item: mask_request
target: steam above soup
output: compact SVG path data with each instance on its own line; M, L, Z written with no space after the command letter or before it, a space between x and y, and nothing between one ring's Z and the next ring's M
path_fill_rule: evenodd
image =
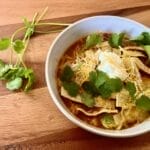
M62 99L68 108L71 112L82 120L88 123L97 127L117 130L130 127L143 121L150 116L150 67L149 69L150 61L150 33L144 32L134 39L130 39L125 33L94 33L80 39L70 46L62 57L58 66L57 78L58 88L60 95Z

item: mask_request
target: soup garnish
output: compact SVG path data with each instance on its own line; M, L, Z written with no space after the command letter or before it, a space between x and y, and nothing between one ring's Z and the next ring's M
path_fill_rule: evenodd
M67 49L67 50L61 59L58 67L58 71L57 75L58 79L58 89L61 96L64 102L71 112L81 119L89 124L93 125L97 127L117 130L121 129L128 128L145 120L149 117L150 113L150 67L150 33L146 32L142 32L136 39L132 39L124 33L94 33L80 39Z

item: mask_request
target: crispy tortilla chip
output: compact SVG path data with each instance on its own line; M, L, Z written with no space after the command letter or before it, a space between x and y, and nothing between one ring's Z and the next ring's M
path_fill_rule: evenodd
M118 113L118 110L116 109L113 110L109 109L102 108L97 111L98 110L91 112L89 112L85 110L82 108L77 108L77 110L81 112L87 116L92 116L90 117L95 116L97 116L103 113Z
M145 72L145 73L150 74L150 68L144 64L143 63L139 58L134 58L135 62L139 69L140 69Z
M110 109L115 109L115 101L113 100L105 100L103 99L99 96L95 98L95 102L97 106L99 106L103 108Z
M76 97L74 97L70 96L67 92L62 86L61 89L61 96L62 96L70 100L78 103L82 103L81 98L78 94Z
M144 48L137 46L128 46L123 48L126 50L134 50L145 51Z
M143 52L139 51L131 51L127 50L129 51L125 50L123 51L124 55L134 57L146 57L146 56Z
M149 115L149 113L145 111L138 109L135 107L131 107L130 109L124 110L124 112L125 122L129 124L137 122L140 122L146 119Z
M106 100L102 99L99 95L99 97L95 98L95 107L101 107L111 109L115 109L115 101L113 100ZM67 92L62 86L61 88L61 96L62 96L68 99L69 100L70 100L74 102L80 103L84 104L83 103L80 96L78 95L75 97L70 96Z
M113 115L114 121L116 125L116 129L119 130L123 127L124 120L122 116L121 111L120 113Z
M116 99L116 107L120 107L124 109L128 109L129 108L133 105L134 105L131 100L131 98L128 91L124 89L120 92L118 94L117 92Z
M131 57L124 57L123 60L125 66L128 71L129 77L128 76L127 81L134 82L137 89L138 90L142 91L143 89L143 84L142 80L141 75L135 61L135 58Z

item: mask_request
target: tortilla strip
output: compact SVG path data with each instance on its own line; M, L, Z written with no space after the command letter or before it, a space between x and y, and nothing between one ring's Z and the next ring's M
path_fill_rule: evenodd
M99 97L95 98L95 107L102 107L108 109L114 109L115 107L115 101L111 100L106 100L102 99L99 95ZM67 92L62 86L61 89L61 96L62 96L74 102L80 103L84 104L83 103L80 96L78 95L75 97L70 96ZM113 96L114 98L114 95Z
M150 68L144 64L143 63L139 58L134 58L135 62L139 69L140 69L145 72L145 73L150 74Z
M129 95L129 92L127 90L123 89L120 93L117 93L116 98L116 107L120 107L126 109L130 108L132 105L134 106L131 101L131 99Z
M81 103L82 103L81 98L78 94L76 97L74 97L70 96L67 92L62 86L61 89L61 96L62 96L74 102Z
M134 50L145 51L144 48L137 46L128 46L123 48L126 50Z
M123 51L126 56L137 57L146 57L146 55L140 51L135 51L131 50L133 51L127 50L129 51L125 50Z
M82 108L77 108L77 110L81 112L87 116L91 116L92 117L97 116L103 113L118 113L118 110L116 109L113 110L109 109L101 108L100 110L91 112L88 112Z
M115 129L119 130L123 127L123 123L124 119L122 117L121 113L119 113L114 115L113 116L114 120L117 128Z

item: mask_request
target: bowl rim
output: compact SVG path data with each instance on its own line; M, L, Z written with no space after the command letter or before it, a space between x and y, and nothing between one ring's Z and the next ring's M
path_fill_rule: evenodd
M146 128L142 130L137 130L136 132L124 134L119 133L120 129L118 132L115 130L108 130L113 132L109 133L111 132L106 132L107 129L99 130L97 129L101 129L96 127L95 127L86 123L81 120L80 120L74 115L68 112L56 98L50 83L49 80L49 71L48 73L49 67L49 59L53 48L58 39L65 34L65 32L78 24L83 22L87 20L89 20L93 18L113 18L111 17L118 19L127 21L138 25L139 26L140 26L146 30L150 30L148 27L136 21L123 17L116 16L110 15L99 15L101 16L97 16L87 17L83 19L77 21L73 23L66 28L60 33L57 36L52 43L48 51L45 64L45 74L46 82L48 89L49 93L51 96L52 100L56 105L61 112L65 115L65 117L75 124L83 129L88 131L92 133L94 133L98 135L102 135L108 137L121 138L132 137L140 135L146 133L150 131L150 129ZM133 127L127 129L131 129L135 127L134 125ZM138 126L137 124L136 126ZM125 128L124 130L126 130ZM115 131L117 132L114 132Z

